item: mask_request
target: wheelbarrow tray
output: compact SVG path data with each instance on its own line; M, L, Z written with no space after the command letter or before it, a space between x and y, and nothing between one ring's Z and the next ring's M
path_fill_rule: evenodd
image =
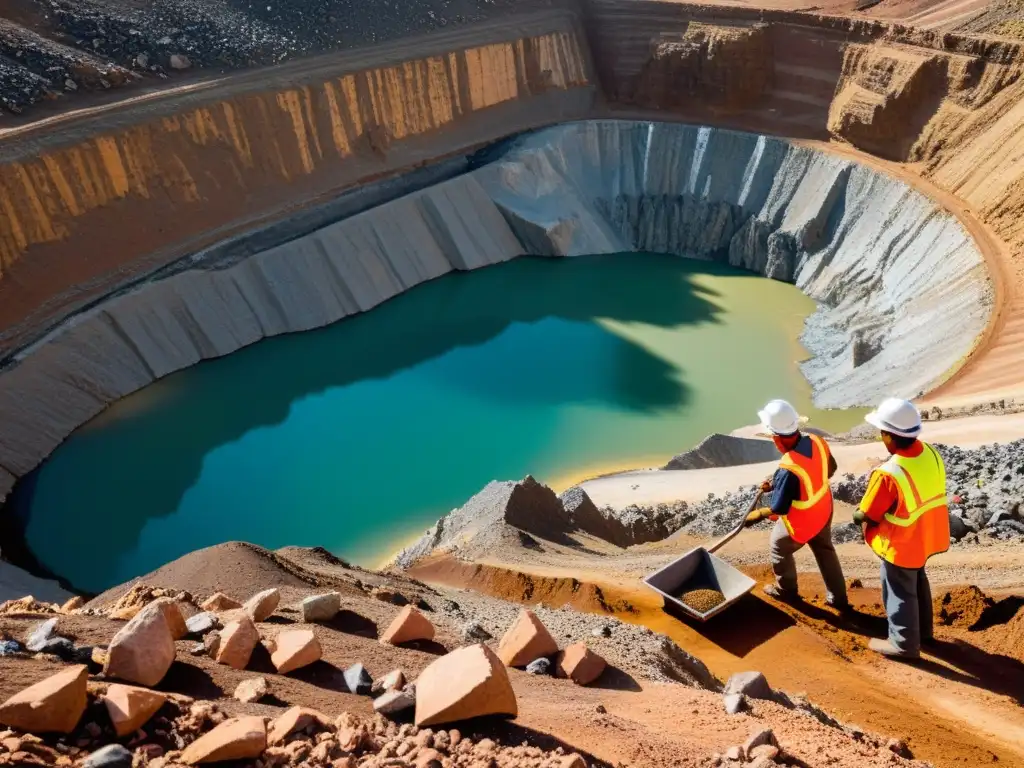
M690 617L703 622L726 609L753 589L756 584L755 580L749 577L703 547L698 547L687 552L659 570L645 577L643 583L663 596L666 606L673 605ZM716 589L724 595L724 601L707 612L702 613L681 601L677 596L684 591L702 588Z

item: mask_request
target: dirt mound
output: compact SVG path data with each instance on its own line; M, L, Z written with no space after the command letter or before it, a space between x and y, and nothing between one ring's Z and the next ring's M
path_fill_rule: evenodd
M101 607L120 599L138 582L166 589L184 590L202 598L219 591L237 599L243 599L259 591L275 587L309 588L313 580L283 558L258 546L242 542L229 542L192 552L134 581L111 589L92 600L86 607Z
M571 525L561 501L551 489L539 483L530 475L519 482L491 482L461 507L444 516L415 543L398 554L393 562L401 568L407 568L418 560L435 552L455 553L467 559L486 556L498 547L509 545L538 546L529 534L557 543L572 544L567 535Z
M1017 599L1015 613L1007 623L992 627L984 632L987 636L985 646L989 652L1004 655L1024 663L1024 600Z
M942 625L964 628L971 628L978 624L986 610L994 606L995 602L976 586L969 585L952 589L933 601L935 614Z

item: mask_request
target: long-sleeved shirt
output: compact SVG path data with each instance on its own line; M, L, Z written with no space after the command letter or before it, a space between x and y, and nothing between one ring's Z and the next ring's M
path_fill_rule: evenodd
M784 515L789 513L793 501L800 500L800 480L792 471L781 468L775 472L772 482L773 488L769 506L773 515ZM812 457L813 447L811 439L806 435L802 435L794 450L808 458ZM828 466L828 475L830 479L838 467L830 452Z
M889 475L875 470L870 477L867 489L861 501L859 508L867 518L875 523L881 522L885 514L895 512L899 503L899 491L896 481ZM908 449L895 449L895 454L911 458L919 456L925 448L918 439Z

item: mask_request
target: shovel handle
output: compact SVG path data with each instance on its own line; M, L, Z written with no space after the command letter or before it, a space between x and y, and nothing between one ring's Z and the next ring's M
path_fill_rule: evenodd
M758 506L763 496L763 491L759 490L758 491L740 522L728 533L712 545L705 550L709 553L714 553L742 531L746 522L746 516Z

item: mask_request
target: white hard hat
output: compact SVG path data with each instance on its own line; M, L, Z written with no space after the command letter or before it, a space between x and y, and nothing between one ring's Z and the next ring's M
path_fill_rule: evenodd
M919 411L913 403L907 400L895 398L890 398L880 404L878 408L865 416L865 421L881 430L903 437L917 437L921 431L921 417Z
M763 427L772 434L782 436L791 435L798 431L800 423L803 421L795 409L789 402L779 399L774 399L767 403L765 407L757 413Z

